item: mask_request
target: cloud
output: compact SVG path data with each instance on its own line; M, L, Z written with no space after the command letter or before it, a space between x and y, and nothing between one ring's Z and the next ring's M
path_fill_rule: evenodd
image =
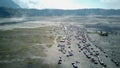
M18 4L23 8L36 8L40 9L45 8L52 8L65 9L74 9L85 8L89 7L86 5L78 4L74 3L74 0L12 0L14 1Z
M120 2L120 0L100 0L101 2L108 3L115 3Z
M108 8L106 9L113 8L120 8L119 5L120 7L119 2L120 4L120 0L12 0L23 8L30 8L43 9L47 8L52 9L74 9L89 8Z
M68 9L72 9L75 8L73 9L81 8L85 7L83 8L87 7L87 6L79 4L74 3L73 0L41 0L43 1L39 1L44 5L42 6L50 8L55 8Z
M120 0L100 0L104 5L105 3L105 7L112 9L120 9Z
M14 2L18 4L21 8L30 8L28 7L33 6L34 8L34 4L33 4L35 0L13 0ZM32 2L33 2L33 3L32 4Z

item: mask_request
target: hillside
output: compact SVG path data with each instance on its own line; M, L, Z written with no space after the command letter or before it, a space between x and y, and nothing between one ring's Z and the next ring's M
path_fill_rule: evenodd
M14 17L29 16L80 16L95 15L109 16L114 15L120 15L120 9L114 10L116 9L82 9L72 10L68 10L54 9L44 9L40 10L34 9L28 9L14 8L15 9L11 8L8 8L0 7L0 17Z
M14 2L15 1L9 0L0 0L0 7L4 7L11 8L19 8L21 7Z

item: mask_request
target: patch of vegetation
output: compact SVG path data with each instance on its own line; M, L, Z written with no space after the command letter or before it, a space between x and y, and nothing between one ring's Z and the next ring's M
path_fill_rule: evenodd
M41 27L39 28L22 28L10 30L0 30L0 54L3 58L4 57L7 55L14 56L15 58L15 55L19 55L16 57L26 57L31 54L31 55L42 56L40 57L44 57L47 55L44 53L45 47L44 49L43 45L37 45L37 46L34 44L45 44L47 45L48 49L49 48L52 46L54 39L54 37L51 32L52 32L51 27ZM51 45L49 45L46 44L50 44Z
M45 46L49 47L48 48L52 47L52 44L49 44Z
M49 39L52 41L56 38L52 35L48 37L50 38Z
M58 36L56 40L57 42L61 42L60 41L62 37L63 36Z

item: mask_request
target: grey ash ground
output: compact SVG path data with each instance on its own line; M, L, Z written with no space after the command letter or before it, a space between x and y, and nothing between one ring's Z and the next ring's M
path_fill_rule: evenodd
M0 25L0 68L119 68L120 66L120 49L119 51L120 45L119 46L120 42L119 43L120 37L120 26L119 21L120 23L120 17L112 17L92 16L85 16L87 17L81 16L70 16L56 17L52 16L54 17L38 17L22 18L18 19L14 18L7 18L3 19L2 17L0 23L5 22L9 22L10 20L10 23L16 21L14 22L19 22L14 24L9 24ZM108 36L100 36L97 32L102 31L108 32ZM31 20L29 21L25 19L27 19L34 19L36 20ZM22 21L22 23L18 23L20 22Z

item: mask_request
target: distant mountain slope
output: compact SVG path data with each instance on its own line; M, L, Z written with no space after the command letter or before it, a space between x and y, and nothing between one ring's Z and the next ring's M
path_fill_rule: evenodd
M0 7L4 7L11 8L20 8L18 5L11 0L0 0Z
M116 10L112 9L85 9L71 10L67 10L53 9L45 9L41 10L33 9L21 9L17 8L19 9L8 8L0 7L0 17L11 17L15 16L16 17L20 17L24 15L25 16L79 16L94 15L100 15L105 16L116 15L120 15L120 9Z

